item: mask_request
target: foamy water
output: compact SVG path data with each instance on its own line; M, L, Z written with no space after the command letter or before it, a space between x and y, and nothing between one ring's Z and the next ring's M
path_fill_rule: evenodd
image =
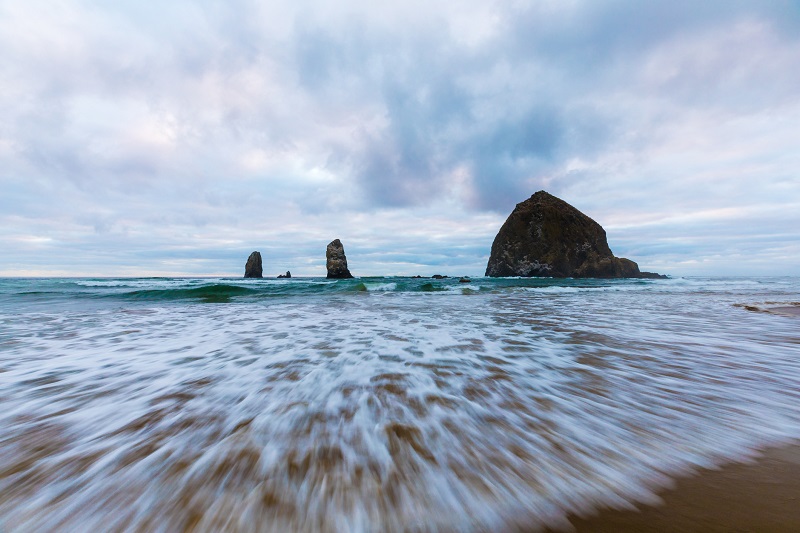
M798 305L800 282L797 278L632 280L626 281L475 279L470 282L369 278L360 280L0 280L0 530L293 531L493 531L564 524L565 513L586 511L597 505L647 500L674 475L747 455L760 447L800 439L800 318L749 312L741 306Z

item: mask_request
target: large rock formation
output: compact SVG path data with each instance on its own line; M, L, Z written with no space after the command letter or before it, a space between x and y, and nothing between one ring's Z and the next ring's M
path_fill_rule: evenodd
M639 271L638 265L631 260L615 257L608 246L605 230L595 221L564 201L540 190L525 201L518 204L501 228L493 243L485 275L493 277L513 276L534 277L617 278L666 277L656 274Z
M326 251L327 278L335 278L340 279L353 277L348 268L347 261L342 243L339 239L336 239L328 244Z
M245 268L244 278L262 278L263 276L262 260L260 252L255 251L250 254L247 260Z

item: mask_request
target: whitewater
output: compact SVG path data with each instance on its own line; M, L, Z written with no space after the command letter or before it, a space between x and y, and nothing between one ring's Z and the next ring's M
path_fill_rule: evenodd
M0 531L8 531L424 531L505 531L567 526L566 516L602 506L656 501L655 493L676 477L800 439L800 318L755 311L777 306L800 306L800 278L677 278L665 280L475 279L469 281L381 277L334 281L318 278L275 280L150 278L146 279L0 279Z

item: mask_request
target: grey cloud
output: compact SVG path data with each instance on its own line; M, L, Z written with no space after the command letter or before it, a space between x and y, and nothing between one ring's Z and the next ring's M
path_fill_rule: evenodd
M383 73L383 99L389 124L383 137L369 139L360 162L357 158L352 169L371 201L384 205L422 205L442 191L441 179L452 169L464 164L475 170L475 208L500 209L532 183L559 172L565 161L573 157L590 158L619 141L620 135L632 126L626 108L592 114L592 106L603 106L602 91L627 92L635 99L639 72L650 51L668 41L718 30L743 19L763 18L769 24L781 5L754 8L751 3L704 3L652 4L610 2L587 4L549 18L538 9L506 14L506 31L478 54L452 46L444 34L437 39L425 34L419 39L427 48L413 51L418 62L410 68L402 63L403 52L379 48L384 63L408 68L400 73ZM494 94L494 105L505 107L509 115L477 119L474 110L483 95L459 87L457 80L465 76L490 75L494 66L508 60L510 70L524 72L525 66L535 65L546 74L546 80L514 79L519 86ZM732 88L721 84L726 74L714 71L693 77L687 72L658 88L659 96L679 105L703 98L707 104ZM741 101L755 90L756 101L763 101L762 83L750 77L733 88ZM660 125L646 122L632 127L656 136ZM326 39L322 47L327 57L340 47L334 39ZM440 132L463 128L462 132L443 138ZM418 97L422 92L434 95L429 101ZM446 71L446 82L440 83L440 69ZM583 105L584 113L572 110ZM673 117L655 116L655 121ZM488 76L484 86L492 86Z
M439 209L437 224L449 216L474 229L434 245L429 230L385 260L400 263L479 265L495 231L473 221L489 212L499 223L515 204L543 187L586 210L628 220L617 237L632 250L657 259L701 252L669 240L674 232L696 237L696 243L729 242L731 252L741 228L728 220L716 228L693 221L675 226L668 215L747 205L751 198L775 208L751 223L759 235L774 235L773 224L796 198L797 146L790 128L798 117L800 10L794 2L597 2L497 5L490 18L470 17L476 35L461 34L453 20L476 6L444 2L395 19L370 6L346 2L336 8L314 4L241 2L175 2L154 7L131 1L116 4L63 2L51 10L46 4L6 6L5 27L0 18L0 43L7 52L0 60L0 183L6 192L0 199L6 242L19 243L13 264L22 264L34 244L73 258L75 270L99 248L130 249L130 260L155 264L158 257L183 257L182 268L194 269L188 259L210 257L217 270L260 241L330 239L321 233L347 228L341 220L369 226L357 238L386 244L377 231L391 232L392 212L407 213L400 226ZM314 245L276 249L279 258L322 268ZM371 268L379 268L380 259L364 256ZM184 238L197 253L175 245ZM765 236L763 249L781 243ZM630 220L646 220L636 232ZM375 217L367 225L356 213Z

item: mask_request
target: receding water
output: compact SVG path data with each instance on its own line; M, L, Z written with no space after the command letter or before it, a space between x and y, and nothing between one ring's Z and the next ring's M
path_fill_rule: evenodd
M648 500L670 477L729 459L744 458L758 448L800 439L800 318L752 312L741 306L800 305L800 279L534 280L475 278L471 283L403 278L367 278L351 280L109 279L0 280L0 531L183 531L492 531L563 524L565 513L603 505Z

